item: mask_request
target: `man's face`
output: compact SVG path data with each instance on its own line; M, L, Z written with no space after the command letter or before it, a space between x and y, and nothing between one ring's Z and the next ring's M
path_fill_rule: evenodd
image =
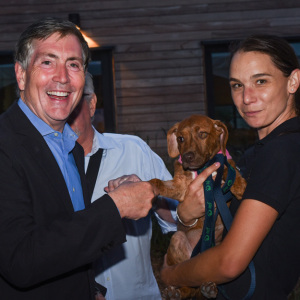
M86 154L92 150L88 146L92 147L94 132L92 128L92 121L91 119L94 115L96 107L97 99L96 95L94 93L90 95L85 96L90 98L88 102L84 97L77 106L69 117L68 122L71 127L78 136L77 142L83 146Z
M90 129L91 125L91 119L92 115L91 108L88 102L83 98L70 116L68 120L68 122L71 127L75 133L76 133L79 138L83 135Z
M22 99L35 114L54 129L58 131L62 131L66 120L81 99L82 92L84 87L85 77L81 45L76 37L71 35L60 38L56 32L45 40L36 40L33 45L34 49L27 69L23 70L19 63L15 64L16 75Z

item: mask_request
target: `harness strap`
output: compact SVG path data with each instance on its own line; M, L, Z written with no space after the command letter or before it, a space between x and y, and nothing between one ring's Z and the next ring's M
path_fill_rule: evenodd
M226 156L218 153L214 158L207 163L199 172L200 173L210 165L216 162L221 162L214 182L210 175L204 183L205 207L205 218L202 235L194 249L191 256L192 257L214 246L215 244L215 222L219 213L224 223L224 225L228 232L232 223L232 216L226 202L233 198L230 189L234 182L236 175L234 168L228 163ZM251 275L251 281L249 290L243 300L249 300L253 295L256 286L255 269L253 261L251 261L248 267ZM225 182L222 188L221 188L223 172L224 172L224 165L226 165L228 170L228 174ZM227 300L230 300L224 289L224 285L219 285L218 287L220 291ZM216 204L216 211L214 215L214 201Z
M232 193L231 195L230 189L234 182L236 176L235 171L232 167L227 161L227 157L221 154L217 154L214 158L207 163L202 169L198 171L198 175L206 168L210 165L216 162L220 162L221 166L219 167L215 181L213 180L211 174L204 183L205 207L205 217L202 235L199 241L195 247L192 253L191 257L192 257L214 246L215 244L215 239L214 235L215 229L215 222L219 212L220 211L223 220L223 205L228 209L226 202L232 198ZM224 165L225 163L228 169L228 174L225 182L221 190L222 177L224 169ZM231 214L229 213L224 216L226 224L231 224L232 220ZM221 204L219 208L217 204L217 210L214 215L214 201L215 203L217 198Z

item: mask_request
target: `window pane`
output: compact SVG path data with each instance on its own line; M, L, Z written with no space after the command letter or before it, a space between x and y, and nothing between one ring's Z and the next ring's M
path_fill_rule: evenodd
M1 98L0 107L0 113L4 112L15 100L16 98L16 81L14 69L14 65L12 64L0 64L0 100Z
M300 42L291 42L290 44L293 48L296 53L297 56L299 61L300 61Z
M105 131L104 109L103 102L102 77L102 65L101 61L91 61L88 68L88 72L92 74L93 78L94 87L96 96L97 96L97 104L95 113L93 121L93 126L101 133Z
M211 66L211 70L206 70L207 90L209 105L209 116L214 119L220 120L226 124L229 133L229 137L227 145L230 152L234 159L238 160L247 148L255 142L256 136L256 131L250 128L238 113L233 103L228 79L229 75L230 54L228 51L228 44L220 44L220 47L214 43L210 50L210 45L206 46L205 52L206 54L206 66Z

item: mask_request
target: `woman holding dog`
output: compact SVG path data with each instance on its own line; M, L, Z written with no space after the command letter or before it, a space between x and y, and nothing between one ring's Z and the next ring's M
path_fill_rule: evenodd
M252 36L243 41L233 50L230 68L230 84L233 101L243 119L252 127L257 129L259 141L245 155L243 168L247 171L243 174L248 184L241 202L232 201L231 208L234 215L232 226L220 244L178 265L169 266L165 263L160 275L167 285L176 286L199 286L204 282L214 282L223 286L228 298L219 291L217 299L242 299L246 295L250 285L249 264L253 259L255 267L256 285L252 299L282 300L287 298L300 276L300 216L300 123L299 112L300 104L297 97L300 81L299 63L293 50L285 40L271 36ZM215 164L209 168L192 183L184 203L178 205L178 213L181 220L187 224L193 224L195 218L203 214L204 203L202 185L206 177L219 167ZM186 212L181 206L188 207L190 202L194 204L194 212ZM197 216L195 212L195 199L197 199Z

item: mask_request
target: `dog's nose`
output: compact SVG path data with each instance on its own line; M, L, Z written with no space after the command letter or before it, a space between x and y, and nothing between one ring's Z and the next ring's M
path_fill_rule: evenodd
M195 157L194 153L192 152L188 152L186 153L182 156L182 160L187 163L190 163L194 161Z

